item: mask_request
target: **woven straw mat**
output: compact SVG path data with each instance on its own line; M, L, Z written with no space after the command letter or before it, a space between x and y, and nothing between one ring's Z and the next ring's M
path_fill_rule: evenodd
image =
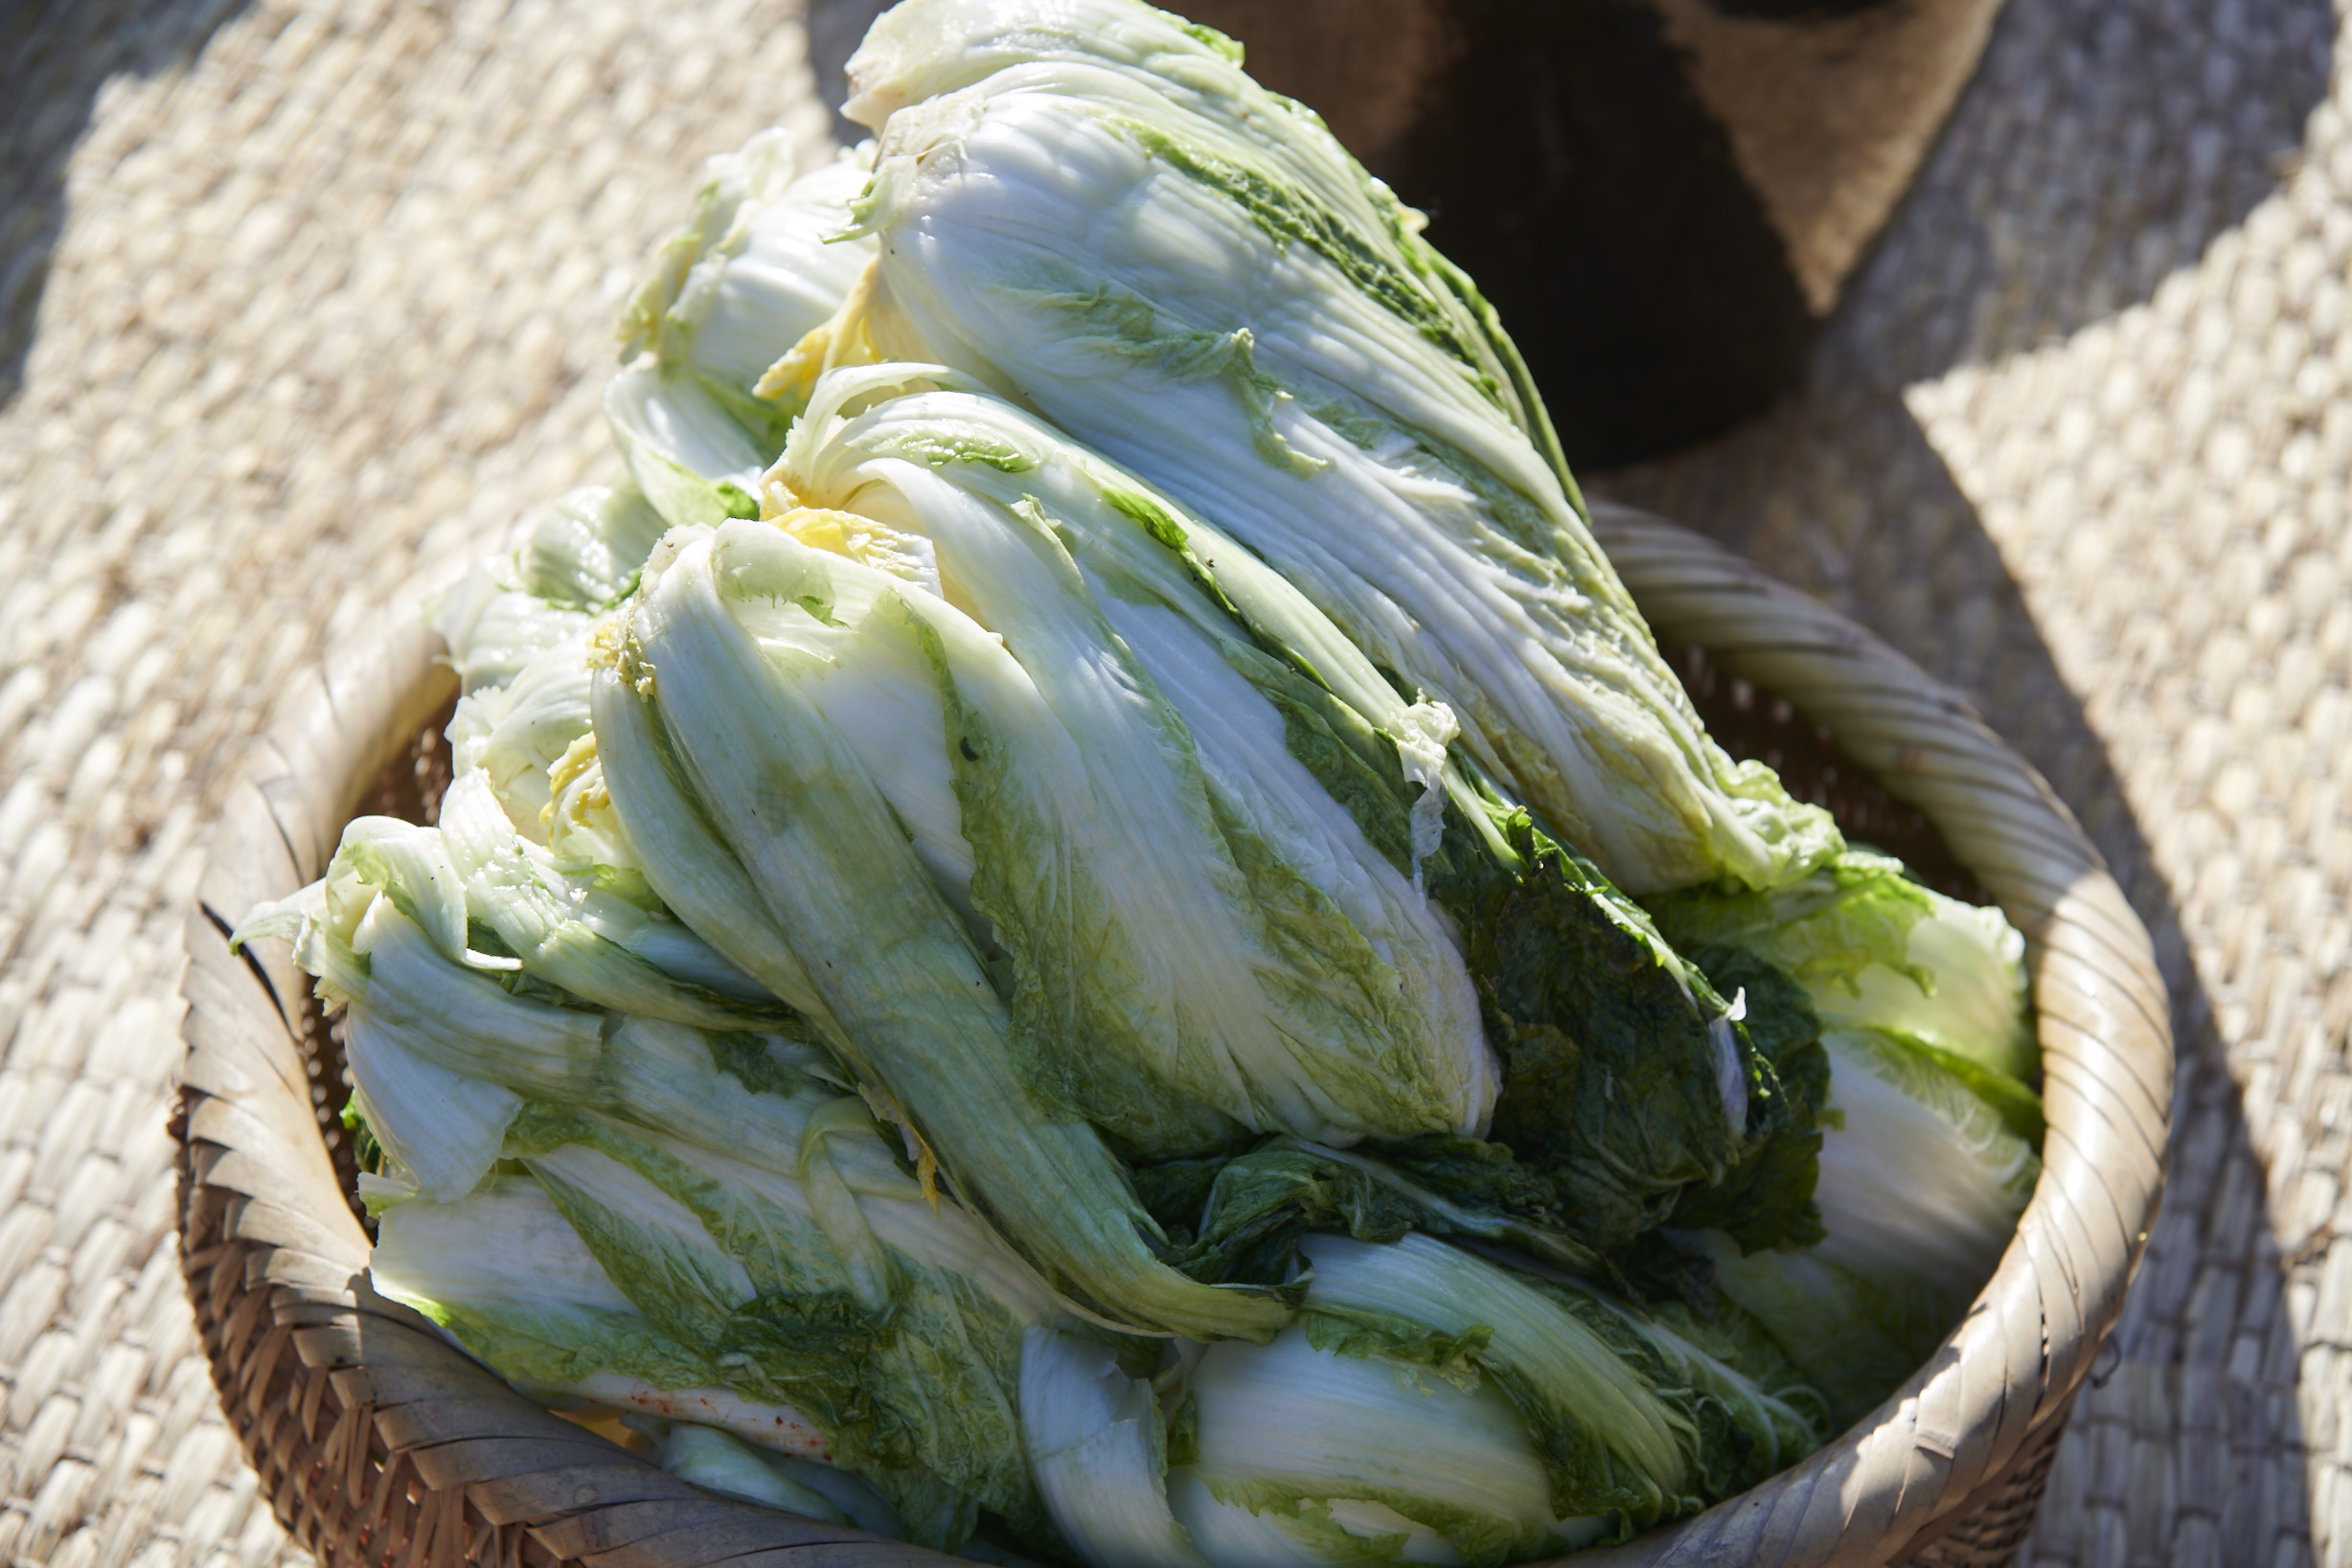
M291 1553L218 1418L172 1258L166 1117L177 1056L179 935L214 811L287 671L543 496L608 472L596 401L624 289L690 196L696 161L779 122L819 152L832 127L809 58L836 69L860 17L742 0L18 0L0 6L0 1563L263 1568ZM2325 0L2010 0L1976 82L1819 349L1809 388L1751 428L1696 453L1595 484L1732 541L1965 688L2083 817L2158 939L2183 1051L2172 1191L2121 1329L2065 1437L2029 1561L2352 1565L2352 1073L2347 1064L2352 681L2352 83L2333 69L2341 21Z

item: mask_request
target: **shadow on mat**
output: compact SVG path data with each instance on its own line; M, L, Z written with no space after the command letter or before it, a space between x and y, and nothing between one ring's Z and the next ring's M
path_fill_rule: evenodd
M2308 116L2324 101L2336 23L2327 0L2244 0L2206 8L2199 26L2179 26L2187 8L2158 0L2013 0L1944 139L1815 352L1810 386L1744 429L1691 453L1596 479L1594 490L1706 531L1872 627L1934 675L1961 689L2074 809L2151 931L2171 994L2179 1060L2171 1184L2142 1273L2076 1421L2111 1429L2095 1442L2070 1432L2050 1494L2091 1517L2045 1517L2037 1535L2036 1563L2168 1560L2176 1542L2134 1538L2106 1459L2146 1435L2167 1443L2166 1464L2205 1477L2222 1560L2267 1563L2310 1528L2303 1495L2265 1505L2264 1462L2304 1452L2293 1367L2223 1365L2240 1345L2207 1319L2241 1328L2239 1291L2259 1296L2284 1271L2248 1126L2173 897L2112 765L1980 517L1903 400L1903 388L1968 362L1990 363L2044 346L2143 301L2277 190L2300 157ZM2266 1517L2278 1536L2253 1539Z
M156 76L186 67L217 29L244 10L249 0L0 0L0 408L20 391L54 250L64 224L66 165L88 125L97 98L109 79L119 75Z

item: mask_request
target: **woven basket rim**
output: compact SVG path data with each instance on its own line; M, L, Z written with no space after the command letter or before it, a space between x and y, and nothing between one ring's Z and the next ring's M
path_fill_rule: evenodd
M593 1557L605 1568L683 1568L728 1559L943 1564L940 1555L711 1496L538 1407L366 1286L367 1239L348 1209L313 1119L314 1087L299 1046L308 984L279 943L229 956L224 933L254 902L285 895L320 874L361 790L456 690L435 635L412 624L380 629L338 650L290 696L225 810L190 927L181 1167L182 1261L226 1409L294 1537L326 1560L427 1568ZM1938 1352L1880 1408L1797 1466L1702 1513L1569 1560L1594 1568L1718 1557L1793 1565L1885 1562L1952 1528L2045 1453L2120 1307L2160 1197L2173 1067L2166 997L2147 934L2067 807L1956 694L1852 622L1703 538L1652 516L1601 506L1594 531L1658 636L1702 647L1724 668L1788 700L1898 798L1919 807L2027 938L2044 1061L2047 1135L2043 1177L1995 1276Z

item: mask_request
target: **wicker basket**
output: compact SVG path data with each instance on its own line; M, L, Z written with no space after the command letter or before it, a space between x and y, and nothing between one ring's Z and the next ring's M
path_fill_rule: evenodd
M936 1554L710 1496L523 1398L366 1284L367 1245L321 1117L338 1077L304 977L275 943L232 957L226 928L256 900L282 896L319 875L355 804L390 784L415 793L416 739L455 692L429 632L405 626L337 657L287 704L288 716L229 805L191 928L180 1201L184 1271L225 1408L287 1529L330 1568L430 1568L579 1561L604 1568L938 1564ZM1701 1515L1572 1560L1581 1568L1635 1563L2003 1563L2024 1538L2065 1415L2119 1310L2160 1193L2172 1070L2166 1004L2145 932L2064 806L1954 695L1850 623L1690 534L1633 513L1604 512L1600 536L1661 640L1689 648L1720 727L1765 729L1760 747L1843 811L1878 812L1869 836L1976 880L2029 937L2045 1061L2045 1173L1998 1272L1953 1337L1885 1406L1801 1465Z

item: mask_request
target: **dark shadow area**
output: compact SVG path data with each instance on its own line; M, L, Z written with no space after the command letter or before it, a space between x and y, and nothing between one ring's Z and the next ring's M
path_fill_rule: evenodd
M54 251L64 222L66 167L89 122L97 98L108 79L125 73L149 77L183 68L196 57L216 31L245 9L248 0L0 0L0 408L10 403L21 387Z
M2169 1192L2135 1290L2094 1380L2128 1379L2079 1403L2076 1420L2103 1435L2068 1434L2052 1493L2105 1507L2091 1455L2153 1438L2168 1446L2188 1507L2213 1519L2226 1562L2294 1561L2285 1538L2308 1530L2307 1499L2265 1497L2272 1462L2303 1454L2293 1352L2247 1365L2242 1338L2271 1320L2266 1344L2291 1343L2278 1295L2283 1272L2312 1260L2282 1260L2238 1085L2226 1060L2210 997L2193 968L2179 907L2109 757L1983 522L1905 402L1902 389L1957 367L2028 352L2144 301L2279 188L2301 155L2307 119L2324 100L2336 23L2326 0L2250 0L2202 9L2138 0L2011 0L1980 69L1911 193L1853 283L1813 356L1807 387L1746 427L1701 449L1594 479L1594 490L1700 528L1854 617L1968 696L2079 816L2152 934L2171 995L2179 1065ZM2162 1560L2172 1542L2101 1537L2136 1560ZM2084 1523L2074 1551L2039 1560L2108 1561Z
M1856 14L1894 4L1898 0L1713 0L1714 9L1723 14L1774 21L1800 21L1817 18L1833 18Z
M1728 133L1703 104L1660 14L1647 7L1601 0L1454 0L1445 7L1444 62L1422 86L1415 129L1375 166L1405 200L1430 212L1429 240L1471 274L1501 313L1545 398L1571 462L1605 466L1647 456L1724 430L1796 378L1817 328L1761 198L1738 168Z
M853 145L872 133L842 117L838 111L847 94L845 66L876 16L889 6L891 0L809 0L807 23L811 65L816 81L819 102L833 115L833 139L843 146Z

